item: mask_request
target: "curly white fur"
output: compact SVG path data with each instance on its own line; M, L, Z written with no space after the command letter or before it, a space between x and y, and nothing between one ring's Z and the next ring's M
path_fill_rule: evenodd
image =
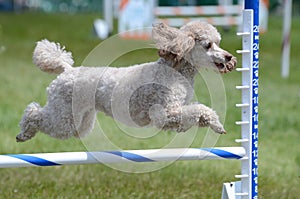
M16 139L19 143L31 139L39 130L55 138L65 139L73 136L80 137L87 135L93 128L97 112L101 111L114 118L128 125L143 127L151 125L161 129L170 129L180 132L185 131L193 126L204 127L209 127L218 133L226 133L216 113L211 108L199 103L190 104L193 96L193 83L194 77L200 67L209 67L222 73L232 71L236 64L236 58L226 51L219 47L220 35L214 27L206 23L198 22L192 22L179 29L169 27L163 23L153 26L153 37L159 50L160 59L155 62L120 68L102 67L72 67L73 63L71 52L67 52L59 44L43 40L38 42L33 54L33 61L41 70L52 73L61 74L47 87L48 97L48 103L43 107L34 102L28 105L20 123L21 130Z
M72 58L72 53L70 52L65 51L65 47L61 47L59 43L50 42L46 39L38 42L37 43L36 47L33 53L33 63L41 69L42 71L52 73L58 74L62 73L65 69L66 68L71 68L74 63L73 59Z

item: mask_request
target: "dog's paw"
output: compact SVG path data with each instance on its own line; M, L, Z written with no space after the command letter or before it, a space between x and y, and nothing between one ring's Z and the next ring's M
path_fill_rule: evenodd
M213 130L214 130L214 132L221 134L226 134L226 131L223 126L219 121L214 121L210 123L209 127Z
M32 138L34 136L30 136L26 134L22 133L21 133L17 135L16 138L16 142L24 142Z

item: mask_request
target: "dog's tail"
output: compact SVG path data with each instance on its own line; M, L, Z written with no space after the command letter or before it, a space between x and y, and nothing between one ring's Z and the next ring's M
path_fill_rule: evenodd
M58 74L62 73L65 69L70 68L71 68L74 62L72 57L72 53L70 52L65 51L65 47L61 47L59 43L57 43L51 42L45 39L38 42L33 53L33 61L41 70L45 72Z

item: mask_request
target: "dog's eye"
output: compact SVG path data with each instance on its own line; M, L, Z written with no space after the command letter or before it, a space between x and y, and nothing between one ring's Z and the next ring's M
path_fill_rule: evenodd
M207 42L209 43L206 43L205 47L207 50L211 48L212 46L212 42Z

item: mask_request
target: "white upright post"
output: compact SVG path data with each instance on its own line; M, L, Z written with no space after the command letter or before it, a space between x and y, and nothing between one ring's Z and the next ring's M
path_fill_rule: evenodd
M282 69L281 73L283 78L285 78L289 77L290 58L290 34L291 24L292 6L292 0L284 0L284 13L283 30L282 49L282 64L281 62Z
M246 156L240 160L242 161L241 168L241 174L234 176L241 180L237 182L224 183L223 187L222 198L225 199L258 199L258 81L259 59L259 24L258 19L259 5L258 0L245 0L245 9L243 12L243 31L236 34L243 37L243 49L236 52L242 54L242 68L237 68L237 71L242 72L242 85L236 86L237 89L241 90L242 94L242 101L240 104L236 104L237 107L241 108L242 118L241 120L236 122L236 124L241 126L241 139L237 139L236 142L241 143L246 152Z
M104 19L108 26L109 32L109 34L113 32L113 0L104 0Z
M240 143L244 147L246 151L247 157L242 159L241 170L241 174L234 177L241 179L240 188L240 192L235 192L235 198L250 198L251 192L251 171L251 166L252 140L252 134L251 136L252 128L252 106L253 108L252 99L252 94L253 62L252 58L253 56L253 10L244 10L243 15L243 31L237 34L243 37L243 50L237 52L242 54L242 68L238 68L237 71L242 72L242 85L235 87L241 91L242 99L242 103L235 105L243 110L241 110L242 115L241 121L237 121L236 124L241 126L241 139L237 139L236 142Z
M245 6L243 26L243 49L250 52L244 52L243 57L243 66L242 73L243 71L242 79L243 83L242 98L243 101L241 105L242 109L242 120L240 124L242 125L242 139L238 140L246 150L247 156L242 162L241 175L237 175L236 177L241 178L241 192L235 194L242 198L257 199L258 195L258 100L259 54L259 0L245 0ZM249 31L250 35L247 35ZM244 62L244 57L246 61Z

